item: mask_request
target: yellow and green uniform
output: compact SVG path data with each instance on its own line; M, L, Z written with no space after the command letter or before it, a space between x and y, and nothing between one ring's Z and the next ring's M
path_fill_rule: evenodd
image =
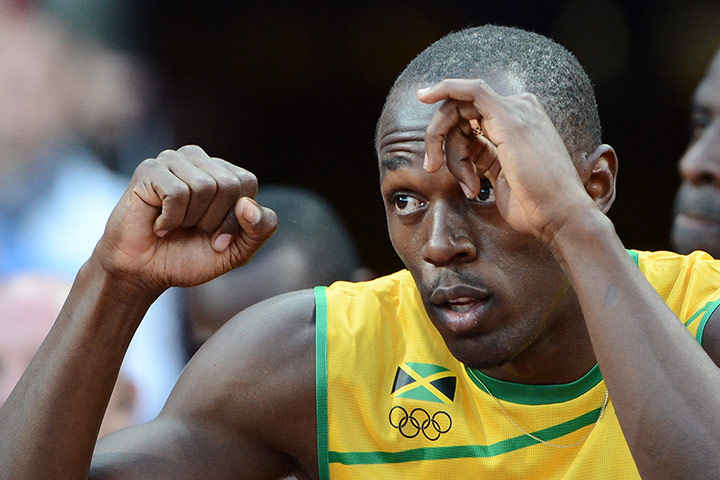
M321 479L416 479L473 478L526 479L626 479L639 477L610 401L597 422L607 390L597 365L576 382L560 385L526 385L500 381L468 368L454 358L428 318L411 275L405 270L365 283L340 282L315 289L317 333L316 345L318 453ZM720 301L720 263L699 252L685 257L672 253L628 251L646 277L699 342L706 322ZM568 448L546 445L520 431L512 422L539 439ZM482 384L501 402L506 415Z

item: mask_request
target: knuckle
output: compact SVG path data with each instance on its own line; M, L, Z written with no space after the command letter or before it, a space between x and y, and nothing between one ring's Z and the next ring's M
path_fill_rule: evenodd
M539 103L537 97L534 93L530 92L524 92L519 95L519 98L525 101L530 103L535 104Z
M156 158L148 158L139 163L135 170L134 175L137 176L141 176L145 174L145 172L153 171L153 170L157 169L160 165Z
M182 146L178 149L178 153L188 156L194 157L207 156L206 152L202 148L197 145L190 144Z
M483 92L488 90L489 88L489 84L483 79L478 78L471 81L471 85L474 90L477 91Z
M176 183L171 185L170 185L165 188L166 201L172 204L186 204L190 197L190 187L183 183Z
M158 154L156 158L158 162L163 162L177 157L177 153L175 150L171 149L165 149Z
M193 190L198 193L203 194L207 194L211 195L214 194L218 187L217 183L209 176L200 176L194 180L193 185Z
M240 173L239 177L241 181L243 188L246 188L251 191L253 196L257 193L258 187L258 180L254 173L244 170Z
M239 178L228 173L226 174L220 174L216 175L215 180L218 190L224 193L225 192L232 194L240 193L242 187L241 182Z
M444 143L445 135L428 127L425 138L426 143Z

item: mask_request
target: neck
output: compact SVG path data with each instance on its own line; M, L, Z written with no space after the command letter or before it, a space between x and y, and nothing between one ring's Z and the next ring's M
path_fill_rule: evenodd
M549 316L548 324L529 345L511 360L499 366L479 369L485 374L496 379L516 383L545 385L571 383L584 375L597 363L581 309L575 295L569 295L570 299L567 305L557 305ZM560 311L567 312L560 316L555 315Z

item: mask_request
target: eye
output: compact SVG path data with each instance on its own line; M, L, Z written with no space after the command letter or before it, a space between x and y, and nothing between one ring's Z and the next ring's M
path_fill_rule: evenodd
M393 205L395 212L401 215L406 215L414 212L424 207L425 203L412 195L407 193L396 193L391 195L390 202Z
M477 197L471 200L476 203L485 204L494 203L495 197L494 190L491 183L489 179L485 178L482 178L481 183L481 187L480 192Z
M708 112L701 110L697 110L692 113L690 121L691 135L692 139L698 139L702 134L705 129L709 126L712 121L712 119Z

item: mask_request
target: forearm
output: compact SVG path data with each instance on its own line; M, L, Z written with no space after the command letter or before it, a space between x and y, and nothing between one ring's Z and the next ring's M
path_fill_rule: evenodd
M718 473L717 456L711 454L720 450L720 421L717 415L707 413L720 411L720 372L712 361L647 281L626 252L615 232L611 222L598 211L567 227L555 237L552 248L572 282L580 301L595 354L608 387L624 433L643 478L704 478L702 468Z
M140 289L130 288L126 283L111 279L92 259L81 270L59 317L30 365L0 412L0 477L4 479L41 478L86 478L99 427L125 352L133 335L152 299L139 296Z

